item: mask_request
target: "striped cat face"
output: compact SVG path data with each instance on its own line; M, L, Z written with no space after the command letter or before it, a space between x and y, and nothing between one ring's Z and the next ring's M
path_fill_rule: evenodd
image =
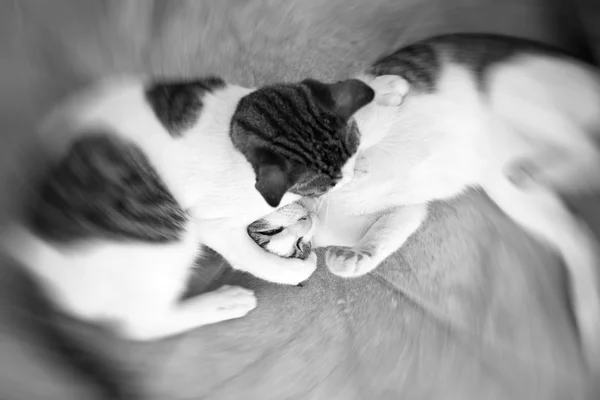
M360 140L358 129L351 118L354 113L374 99L374 91L362 81L352 79L331 84L326 84L311 79L298 83L267 86L252 92L241 99L234 114L231 125L231 136L234 146L243 153L252 166L256 175L256 188L270 206L277 207L286 192L312 197L323 195L345 179L353 170L352 165Z

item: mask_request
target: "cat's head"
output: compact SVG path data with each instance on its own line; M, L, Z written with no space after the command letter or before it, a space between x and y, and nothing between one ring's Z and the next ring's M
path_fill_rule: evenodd
M242 98L238 104L231 123L231 136L234 146L243 153L252 166L256 176L256 188L271 207L278 207L285 192L311 197L323 195L341 182L351 179L354 169L354 162L360 139L358 130L352 118L353 114L373 100L375 91L362 81L351 79L329 84L309 79L298 83L270 85L254 91Z
M257 220L249 225L247 229L249 236L263 249L284 258L295 258L304 259L308 257L312 250L311 240L316 228L314 217L303 206L296 202L294 202L279 209Z

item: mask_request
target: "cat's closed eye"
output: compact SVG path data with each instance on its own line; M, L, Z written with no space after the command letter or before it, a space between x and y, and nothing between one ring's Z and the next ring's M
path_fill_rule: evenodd
M276 235L280 233L284 230L284 227L278 227L278 228L266 230L262 230L257 232L258 233L267 236L272 236Z

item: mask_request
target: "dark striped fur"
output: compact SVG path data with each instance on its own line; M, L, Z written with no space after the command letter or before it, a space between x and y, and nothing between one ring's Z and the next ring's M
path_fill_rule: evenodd
M412 88L424 92L436 92L438 79L444 65L450 62L459 64L464 66L473 72L481 90L485 90L486 75L490 67L520 54L539 54L562 55L568 57L573 57L564 51L555 47L528 39L492 34L464 33L458 33L432 37L404 47L388 55L379 58L366 72L375 76L388 75L398 75L403 77L410 83Z
M346 121L339 116L319 105L309 89L303 85L275 85L257 90L240 101L234 120L234 125L276 147L282 154L334 179L339 172L339 164L350 158L357 148L358 140L351 130L346 128ZM348 140L340 140L340 130L345 131Z
M176 138L182 136L184 132L195 124L202 110L202 97L206 94L225 87L226 83L223 79L216 77L206 77L206 78L190 81L166 82L157 82L148 87L145 92L146 98L156 115L163 125L171 135Z
M333 84L326 84L311 80L306 80L300 83L272 85L256 90L240 100L231 124L231 136L234 146L243 153L252 165L257 175L257 188L262 191L261 178L268 175L266 186L271 182L282 182L278 189L308 196L317 196L332 188L342 177L342 169L346 162L356 153L359 142L358 130L350 118L354 112L371 101L374 96L372 89L362 82L355 80L344 81ZM270 168L264 175L262 169Z
M37 235L53 242L68 243L92 239L135 240L157 243L163 243L178 240L183 231L187 217L141 150L135 146L107 133L100 132L87 134L75 141L66 155L44 175L39 188L30 205L26 216L27 222Z

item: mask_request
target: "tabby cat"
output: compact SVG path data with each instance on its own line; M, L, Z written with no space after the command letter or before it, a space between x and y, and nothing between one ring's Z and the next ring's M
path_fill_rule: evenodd
M428 202L456 197L472 186L481 187L505 213L529 232L558 251L562 256L570 275L572 305L577 321L585 356L597 377L600 370L600 300L598 288L598 245L587 225L569 212L559 195L570 193L582 193L600 188L600 152L597 141L600 134L600 75L596 69L551 47L527 40L497 35L465 33L435 37L407 46L379 59L358 78L375 88L379 85L394 87L396 95L386 108L372 103L358 111L355 117L361 136L353 181L328 193L320 208L315 200L303 202L307 210L319 210L312 218L318 224L311 243L317 247L331 246L325 256L327 266L335 274L345 277L357 277L370 272L392 253L401 247L426 219ZM260 223L266 229L275 229L270 217Z

